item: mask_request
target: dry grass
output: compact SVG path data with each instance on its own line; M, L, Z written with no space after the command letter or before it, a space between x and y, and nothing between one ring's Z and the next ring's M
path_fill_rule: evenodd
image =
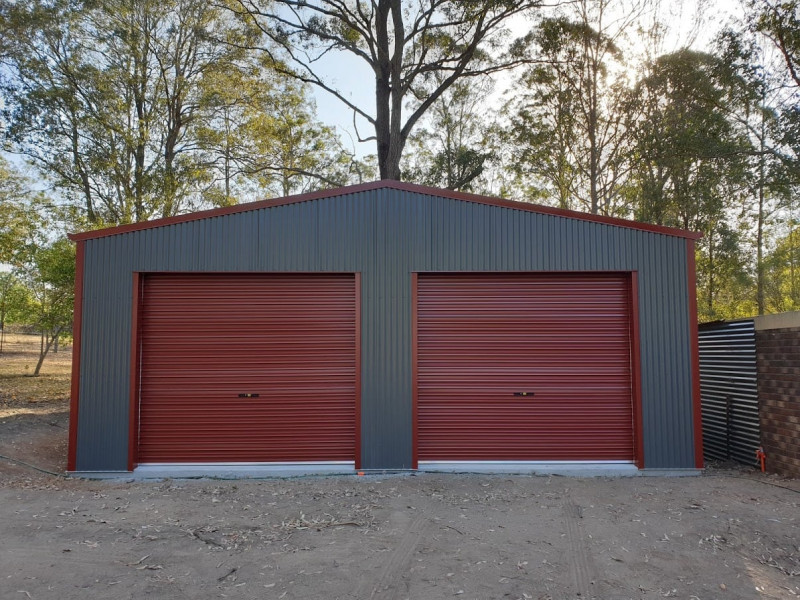
M0 356L0 404L5 408L35 405L39 403L49 403L69 400L72 352L70 347L62 346L57 354L50 352L44 362L39 377L32 377L39 355L39 339L38 335L16 334L6 334L3 352Z

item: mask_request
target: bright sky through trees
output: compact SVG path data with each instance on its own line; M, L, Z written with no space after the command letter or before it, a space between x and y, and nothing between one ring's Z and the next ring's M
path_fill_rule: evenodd
M653 20L658 19L666 27L662 53L671 52L687 46L697 50L707 50L715 35L727 25L742 10L739 0L656 0L643 15L640 26L646 28L652 26ZM318 64L320 70L341 90L346 90L358 106L369 106L373 99L372 73L362 61L345 52L326 55ZM313 88L312 93L317 105L317 113L321 121L336 128L345 146L360 157L375 153L373 142L358 143L358 134L363 138L370 135L370 126L361 119L356 119L354 128L353 111L319 88ZM499 109L503 93L514 79L514 74L500 73L494 76L497 82L491 100L494 108ZM524 18L516 17L509 27L514 35L522 35L532 28L534 23ZM617 4L624 9L630 4L630 0L618 0Z

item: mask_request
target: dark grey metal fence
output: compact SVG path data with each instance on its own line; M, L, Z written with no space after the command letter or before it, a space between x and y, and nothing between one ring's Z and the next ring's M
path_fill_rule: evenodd
M756 452L760 443L754 320L715 322L699 325L699 345L704 455L706 459L731 459L749 465L756 464Z

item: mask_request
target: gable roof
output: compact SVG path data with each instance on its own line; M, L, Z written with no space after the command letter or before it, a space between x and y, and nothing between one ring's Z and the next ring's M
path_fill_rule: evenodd
M381 180L375 182L313 192L281 198L266 200L207 210L182 215L68 235L69 239L77 242L204 219L262 209L386 188L486 205L538 213L579 220L691 239L700 239L702 234L680 229L629 220L549 207L530 203L441 189L393 180Z

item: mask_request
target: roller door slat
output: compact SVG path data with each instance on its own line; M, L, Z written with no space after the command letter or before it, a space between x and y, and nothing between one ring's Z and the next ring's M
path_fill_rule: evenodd
M140 321L141 363L138 461L143 463L224 462L353 461L354 457L356 374L355 280L353 275L160 274L144 276Z
M423 274L418 276L417 337L417 421L418 457L420 461L483 460L634 460L633 431L629 280L625 275ZM515 396L515 392L532 392L530 396Z

